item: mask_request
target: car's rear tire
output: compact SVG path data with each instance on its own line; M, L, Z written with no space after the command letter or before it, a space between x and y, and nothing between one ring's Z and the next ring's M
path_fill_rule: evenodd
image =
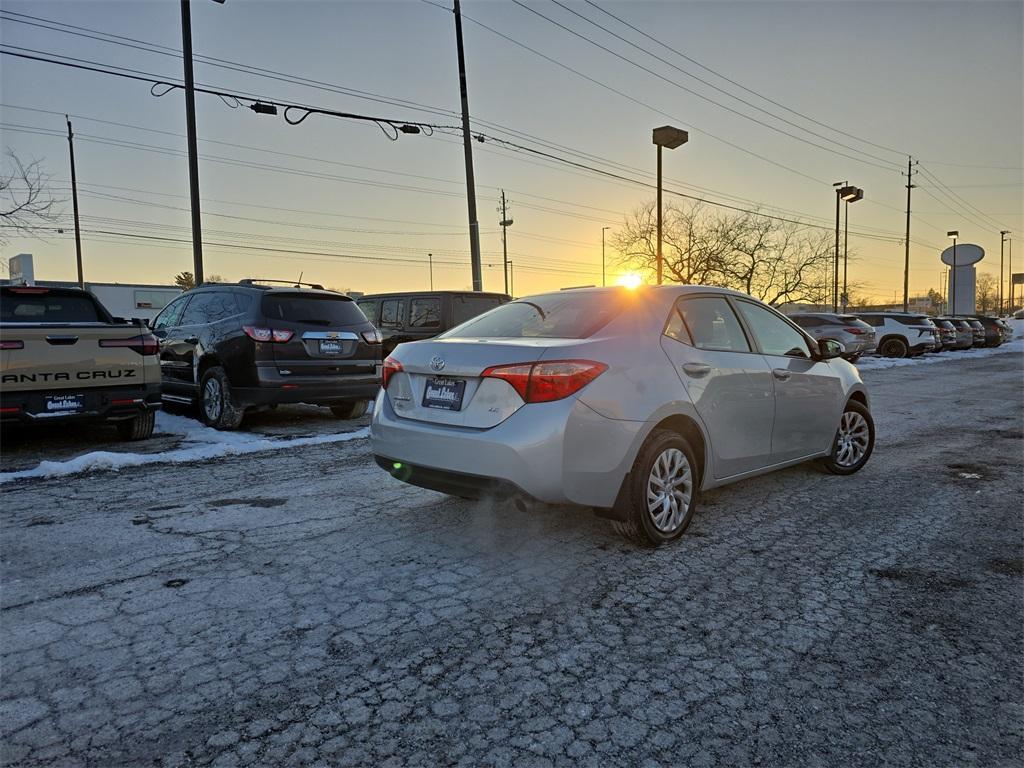
M650 436L640 451L628 478L623 501L624 519L613 521L613 527L628 540L647 546L657 546L680 538L690 524L699 499L699 473L693 450L686 439L678 433L668 430L656 430Z
M850 475L860 470L866 464L872 453L875 439L875 429L872 416L868 408L858 401L852 400L847 403L834 439L831 453L821 461L821 465L830 473L838 475Z
M139 415L132 419L117 422L116 426L119 434L122 439L130 441L135 441L148 439L152 436L155 426L156 411L148 411Z
M348 420L356 419L362 417L367 411L368 405L368 401L364 400L348 402L337 405L330 406L330 410L336 418Z
M244 417L245 410L234 405L231 398L230 384L223 368L219 366L211 366L205 370L201 378L198 404L200 419L208 426L222 430L232 430L238 428L242 422Z
M904 358L908 356L910 351L908 345L903 339L897 338L888 338L880 346L878 352L885 357L898 358Z

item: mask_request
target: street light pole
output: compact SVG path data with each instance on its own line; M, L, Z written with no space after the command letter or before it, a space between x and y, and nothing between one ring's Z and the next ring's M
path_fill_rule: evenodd
M663 265L662 242L663 221L662 204L662 148L675 149L688 141L688 135L687 131L668 126L662 126L653 130L652 140L657 147L657 243L656 251L657 267L657 285L663 284Z
M429 278L430 290L433 291L434 287L433 279L432 262L432 253L428 253Z
M863 190L849 185L848 180L832 184L836 189L836 202L835 239L833 273L833 289L832 296L833 312L838 312L839 298L839 250L840 228L840 201L855 202L863 198Z
M607 226L602 227L602 286L606 286L606 272L605 249L605 231L611 228Z
M848 299L847 269L848 263L848 208L850 203L863 199L863 190L857 187L854 194L844 197L845 202L844 217L844 243L843 266L843 289L841 299L843 312L845 312L847 307Z

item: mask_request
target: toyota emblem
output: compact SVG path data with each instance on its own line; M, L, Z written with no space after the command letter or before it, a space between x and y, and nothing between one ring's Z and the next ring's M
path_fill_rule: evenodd
M430 365L431 369L438 372L442 371L445 367L446 363L442 357L438 356L434 356L430 361Z

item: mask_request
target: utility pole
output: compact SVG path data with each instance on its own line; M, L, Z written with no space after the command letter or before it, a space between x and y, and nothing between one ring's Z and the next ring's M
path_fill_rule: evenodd
M462 129L466 171L467 196L470 237L472 281L474 291L482 291L482 275L479 236L479 226L477 218L474 175L468 103L467 81L466 77L460 0L454 0L454 10L460 85Z
M606 271L605 248L605 231L611 228L607 226L602 227L602 286L606 286Z
M903 291L903 312L909 311L909 266L910 244L911 206L911 191L915 186L912 182L912 177L915 172L913 166L917 164L908 154L908 161L907 182L906 186L907 192L906 223L905 247L904 282Z
M506 294L509 295L510 282L509 279L509 265L507 249L507 228L513 224L513 220L507 216L507 201L503 189L501 192L501 201L499 209L502 217L500 223L502 230L503 260L504 288Z
M428 253L429 276L430 286L430 290L433 291L434 287L433 279L432 262L432 253Z
M194 279L196 286L201 285L204 279L203 264L197 145L191 27L190 0L181 0L181 13L187 130L188 155L194 264Z
M509 276L509 295L514 297L514 279L513 262L508 260Z
M80 233L79 210L77 192L77 183L73 139L72 125L68 115L66 115L70 158L73 206L78 283L80 288L84 289L84 277Z

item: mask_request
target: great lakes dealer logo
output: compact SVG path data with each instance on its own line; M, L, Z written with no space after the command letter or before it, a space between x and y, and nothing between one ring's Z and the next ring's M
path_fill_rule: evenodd
M446 362L441 356L435 356L431 359L429 364L432 370L439 372L443 370L446 366Z

